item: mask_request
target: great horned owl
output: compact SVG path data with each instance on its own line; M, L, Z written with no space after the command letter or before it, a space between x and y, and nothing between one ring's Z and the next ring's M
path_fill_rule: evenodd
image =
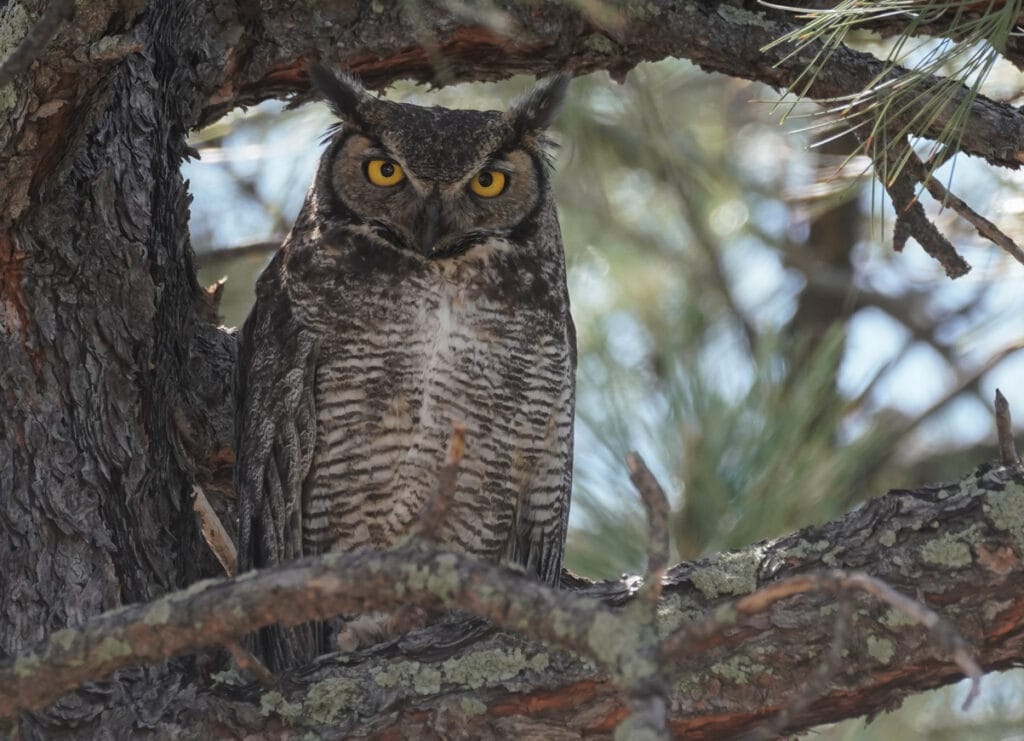
M545 132L562 101L569 79L561 75L542 82L505 112L428 108L377 99L352 79L315 65L309 72L314 86L339 118L295 225L257 284L257 299L239 337L236 476L240 516L240 564L242 570L332 550L387 549L409 532L434 490L455 419L466 422L466 444L454 500L438 536L444 545L490 561L518 565L553 585L559 580L570 500L576 351L566 283L563 248L551 190ZM273 666L294 665L324 648L313 627L265 633L260 651Z

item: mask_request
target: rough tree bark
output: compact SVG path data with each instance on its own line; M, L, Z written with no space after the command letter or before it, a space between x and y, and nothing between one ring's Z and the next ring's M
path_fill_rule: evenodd
M680 55L711 69L783 86L799 74L798 63L758 49L788 28L789 16L729 2L651 2L640 4L618 23L599 22L567 4L537 3L509 6L506 34L430 3L411 14L407 3L222 0L97 0L76 5L76 13L25 72L0 89L0 590L0 656L20 655L45 638L115 607L152 600L220 570L198 535L190 501L193 482L223 492L232 461L230 399L233 335L214 326L205 293L196 282L188 231L188 190L179 173L187 132L244 103L306 93L304 65L311 58L351 68L377 87L401 77L437 82L503 77L514 72L609 69L618 76L640 61ZM415 722L443 734L445 716L501 727L537 715L578 730L607 732L622 710L608 683L579 660L496 636L457 648L461 669L424 674L424 654L399 647L359 657L327 684L319 666L254 706L252 690L211 684L203 660L179 660L123 671L39 711L21 714L16 728L26 736L92 735L102 728L118 737L138 728L170 734L204 723L210 732L282 729L297 710L338 729L356 717L375 719L367 731ZM963 631L983 649L987 668L1019 661L1020 606L1010 597L1020 576L1019 487L998 520L985 518L992 496L968 497L954 520L878 505L859 529L836 523L812 538L674 569L666 609L681 620L774 575L776 569L830 561L867 566L912 592L921 583L935 605L963 602ZM673 692L676 729L711 732L742 728L777 704L828 638L819 618L820 601L809 600L738 634L702 657ZM955 670L929 658L907 631L883 635L854 656L860 690L844 690L801 723L866 712L893 703L903 692L952 680ZM1015 166L1024 147L1024 114L982 98L976 102L962 149L999 165ZM820 97L854 92L881 68L870 57L845 50L809 92ZM44 11L46 0L0 1L0 59L5 59ZM897 561L881 555L936 522L950 529L907 552L906 571L887 574ZM383 690L376 700L352 695L347 672L366 672ZM808 651L778 654L776 629L797 626ZM885 526L878 509L888 507L908 524ZM367 709L357 717L337 709L341 699ZM31 665L8 658L3 667L24 673ZM785 554L769 564L749 554ZM413 651L403 664L393 660L395 650ZM965 589L974 579L991 589Z

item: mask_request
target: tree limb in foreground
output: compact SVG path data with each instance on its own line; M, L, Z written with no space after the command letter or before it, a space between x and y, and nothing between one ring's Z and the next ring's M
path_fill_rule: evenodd
M584 659L508 635L477 636L468 643L438 641L434 627L349 657L326 657L307 669L279 677L279 689L212 685L178 708L169 700L166 720L196 732L229 726L237 732L270 726L349 733L435 730L454 714L477 729L543 728L550 722L577 732L610 732L626 714L620 689L650 674L635 662L638 636L628 607L638 586L634 581L592 584L568 577L561 592L493 566L412 543L391 553L333 554L227 580L207 581L153 602L108 613L78 629L59 631L36 651L0 666L0 715L21 707L38 707L81 682L122 667L216 644L277 619L289 622L416 602L436 608L458 608L487 618L498 626L583 655ZM987 468L951 486L892 492L827 525L669 569L664 581L656 631L666 656L682 651L686 661L668 663L670 732L704 739L748 731L793 701L793 688L824 661L833 644L834 593L842 582L884 597L882 602L856 597L843 664L813 702L794 713L788 731L890 707L906 694L953 681L963 675L942 653L956 654L970 670L957 635L962 635L986 670L1008 666L1024 660L1024 475L1019 468ZM921 618L933 633L946 619L955 629L938 628L938 645L917 623ZM917 596L917 600L890 595L890 589ZM826 589L826 594L796 594L809 589ZM848 573L852 568L873 573L871 577Z
M382 87L400 78L443 84L461 81L501 79L518 72L541 75L565 68L579 74L604 69L620 76L639 63L673 57L688 59L705 69L786 89L804 74L806 54L787 60L788 48L761 49L798 25L792 14L748 2L745 8L724 0L710 2L654 0L597 18L574 4L557 1L510 5L498 20L479 17L467 3L458 10L424 3L413 19L401 3L364 0L358 3L286 2L241 3L234 8L202 0L178 2L202 18L194 46L210 56L203 60L205 88L196 90L195 120L179 122L184 130L209 124L234 108L308 91L304 67L311 59L353 70L371 86ZM133 0L129 10L113 0L92 4L87 25L59 32L38 60L39 79L13 91L13 114L0 122L0 181L8 185L0 195L0 226L19 214L39 166L60 156L59 142L72 141L109 81L109 66L94 64L85 50L108 41L106 25L132 18L143 3ZM971 103L959 149L1000 166L1016 168L1024 155L1024 112L980 95ZM842 46L805 92L816 101L857 96L888 68L881 59ZM907 133L934 138L949 124L948 112ZM58 106L59 114L49 118L31 117L22 99ZM226 27L237 30L237 38L226 48L221 33ZM48 67L61 70L57 85L45 73ZM970 92L964 89L952 100L950 111ZM6 162L3 154L22 153Z

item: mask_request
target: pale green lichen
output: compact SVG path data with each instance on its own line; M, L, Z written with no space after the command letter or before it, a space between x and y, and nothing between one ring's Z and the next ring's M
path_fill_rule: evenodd
M682 625L694 622L703 616L703 611L691 601L677 594L672 594L665 598L659 605L657 612L657 630L659 637L663 639L677 630Z
M260 707L263 715L276 714L289 724L296 726L328 726L335 725L343 720L347 714L362 707L366 700L358 682L345 678L327 678L310 686L301 702L288 701L279 691L270 691L260 696Z
M886 547L891 547L896 544L897 536L896 531L889 529L884 530L878 538L880 544Z
M297 723L303 719L302 705L297 703L288 702L280 692L276 691L270 691L260 696L260 707L262 715L267 716L272 714L276 714L289 723Z
M550 666L550 657L545 653L536 653L528 662L528 667L535 672L543 672Z
M765 672L767 667L759 663L753 661L746 656L736 655L722 662L713 665L710 670L725 679L736 684L744 684L748 682L750 674Z
M430 695L440 692L441 686L442 675L440 671L432 667L422 667L419 673L417 673L413 679L413 688L416 693L422 695Z
M637 728L638 721L632 716L627 718L616 727L613 738L617 741L658 741L664 737L648 728Z
M101 661L107 661L122 657L128 656L132 654L132 650L130 646L127 642L108 636L94 649L94 656Z
M972 564L972 557L970 547L959 537L966 533L948 534L929 541L920 548L922 559L931 564L956 568Z
M626 643L636 643L636 635L622 630L622 622L615 616L603 612L595 615L587 635L587 640L595 657L608 666L614 665L624 652L630 650L622 645Z
M868 653L882 664L889 664L891 661L895 652L892 642L884 638L878 638L874 636L868 636L867 641L867 647Z
M471 716L484 715L487 711L487 706L481 701L475 698L462 697L459 702L462 712L467 715Z
M348 713L362 705L364 700L359 684L353 680L342 678L328 678L314 684L309 689L302 707L303 714L308 720L321 725L331 725L337 723Z
M421 567L415 564L404 565L402 570L406 577L406 582L410 588L417 590L426 590L438 596L443 600L449 600L460 586L461 582L456 566L456 557L450 554L442 554L434 559L439 568L435 570L428 567Z
M613 52L614 48L610 40L604 35L597 33L592 33L583 38L583 46L587 49L598 53L607 55Z
M685 674L673 683L670 698L671 707L674 712L678 712L686 706L686 701L701 698L707 689L706 678L702 675L695 673L693 674Z
M891 629L895 629L917 625L917 621L902 611L892 608L888 608L880 618L880 622Z
M69 651L74 644L78 634L75 630L66 628L55 632L50 636L50 642L65 651Z
M15 4L8 6L4 23L0 25L0 60L5 60L20 43L32 25L28 13L21 4ZM0 87L0 113L13 109L17 103L17 96L15 87L13 82Z
M229 669L220 671L211 674L210 677L213 682L229 686L235 686L242 687L249 683L233 668Z
M171 613L171 608L168 600L164 599L159 601L151 608L147 611L143 619L144 624L152 626L165 624L169 618Z
M570 614L562 610L556 608L551 614L551 622L552 628L556 636L561 637L565 637L572 634L572 620Z
M9 83L0 88L0 113L8 111L15 107L17 99L14 83Z
M828 548L830 544L827 540L823 540L811 542L801 539L798 543L786 549L782 555L783 558L790 558L803 559L809 555L813 554L815 555L819 554Z
M621 678L629 683L651 676L657 671L657 666L642 652L643 629L624 626L622 618L606 613L598 613L593 620L587 634L587 641L593 655L606 667L618 673Z
M751 25L770 30L774 28L775 24L760 13L755 13L730 5L722 4L717 7L717 14L730 23L740 25Z
M21 4L17 3L8 6L4 23L0 25L0 60L6 59L10 54L21 42L32 25L28 13Z
M444 681L475 689L511 679L527 670L542 672L550 665L550 657L544 652L537 653L528 658L521 648L516 648L510 651L499 649L490 649L478 651L456 658L447 659L441 666Z
M407 681L418 671L419 665L413 662L395 662L385 666L373 675L374 682L381 687L390 688L396 687Z
M630 2L623 4L620 10L628 15L638 19L647 19L658 16L663 9L656 3L652 2ZM692 12L692 8L688 6L683 8L683 12Z
M821 556L821 562L830 567L839 567L839 562L838 555L842 550L837 546Z
M375 674L373 679L380 686L388 688L402 686L409 687L419 694L425 695L439 692L441 687L442 673L438 669L423 665L417 662L403 661L393 663Z
M709 599L715 599L720 596L748 594L757 588L757 574L763 555L762 549L753 548L747 551L723 553L707 566L696 569L691 578L695 586Z
M1018 486L1012 485L1000 492L987 492L984 511L994 527L1010 534L1016 540L1019 551L1024 551L1024 490Z
M737 620L739 615L735 606L729 603L717 606L713 613L713 619L718 625L726 626L734 624Z
M30 676L41 663L40 659L35 653L23 656L19 656L15 660L13 668L16 676L24 678Z

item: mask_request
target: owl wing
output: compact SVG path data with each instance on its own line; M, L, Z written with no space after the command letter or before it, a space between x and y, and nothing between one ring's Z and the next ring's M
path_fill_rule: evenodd
M280 251L260 278L257 287L257 300L239 336L236 383L236 453L235 476L239 516L239 572L289 561L302 555L301 519L303 486L311 467L316 438L315 387L317 336L297 321L281 278L283 258ZM274 668L293 665L311 657L316 649L315 631L310 624L291 628L272 627L261 632L256 649Z
M538 461L538 475L529 480L521 494L516 513L516 523L509 546L510 560L523 566L527 572L536 574L548 584L557 587L560 582L568 523L573 473L573 429L575 398L575 374L577 363L576 333L572 317L566 310L565 317L567 348L568 381L559 404L552 417L552 438L547 456ZM557 478L561 481L554 492L543 486L538 486L541 480Z

